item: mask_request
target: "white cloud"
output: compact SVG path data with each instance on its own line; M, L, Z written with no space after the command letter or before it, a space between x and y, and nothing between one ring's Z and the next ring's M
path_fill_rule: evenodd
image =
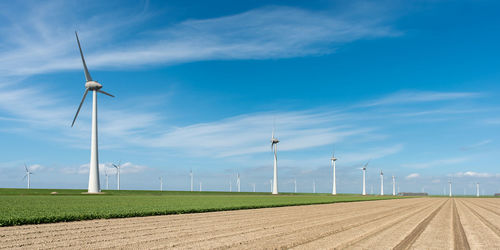
M484 173L469 171L465 171L467 172L459 172L452 175L455 177L470 177L485 178L500 177L500 174L488 173Z
M444 165L449 165L463 162L467 160L469 158L465 157L456 157L458 158L440 159L427 162L415 163L410 163L402 164L403 167L418 169L437 167Z
M467 146L461 147L462 148L460 149L465 151L473 149L484 146L485 145L489 144L493 141L491 140L484 140Z
M82 44L90 69L126 67L156 64L171 64L204 60L217 60L283 58L331 53L341 44L368 38L396 36L400 34L385 23L385 16L381 14L374 18L363 18L363 14L354 6L350 13L334 14L280 6L259 8L232 15L207 19L187 20L165 27L161 27L151 30L134 29L133 27L153 17L141 12L140 15L134 12L117 14L111 19L108 12L98 13L94 9L92 19L75 20L75 15L69 15L73 6L60 2L29 7L23 6L18 10L25 10L16 17L6 18L16 25L6 24L0 32L5 44L11 45L9 50L0 50L0 72L4 75L26 75L63 70L81 70L81 65L73 33L74 27L73 23L80 23ZM124 32L128 35L128 40L122 39ZM375 15L372 8L370 15ZM51 11L40 11L46 8ZM57 25L57 29L52 28Z
M412 173L405 177L405 179L409 180L419 178L420 176L420 174L416 173Z
M473 98L481 97L481 93L469 92L443 92L421 91L404 91L387 96L380 99L375 100L365 103L361 105L366 107L375 106L396 104L413 103L430 102L460 99Z

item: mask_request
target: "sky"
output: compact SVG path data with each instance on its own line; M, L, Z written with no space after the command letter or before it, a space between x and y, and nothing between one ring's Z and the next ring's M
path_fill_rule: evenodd
M368 162L367 193L380 193L380 170L384 173L385 193L392 193L391 176L395 176L400 192L448 193L447 181L452 180L454 194L475 194L475 183L479 182L484 195L500 192L500 164L497 158L500 147L499 50L500 36L496 30L500 23L498 1L289 1L26 1L0 2L0 109L0 188L25 188L24 163L31 167L31 188L87 188L90 151L91 101L87 99L73 129L71 123L84 91L85 79L74 32L78 32L90 73L114 98L99 94L99 151L101 187L106 188L105 175L109 175L109 188L116 188L116 173L110 164L122 162L121 189L159 189L161 175L167 190L189 190L189 171L193 170L196 189L202 182L203 190L226 191L236 186L236 174L241 174L241 190L268 192L273 171L273 156L270 141L274 123L278 139L278 177L280 192L291 192L296 178L298 192L312 192L315 181L317 192L331 192L332 174L330 159L334 150L337 158L337 190L341 193L361 193L361 166Z

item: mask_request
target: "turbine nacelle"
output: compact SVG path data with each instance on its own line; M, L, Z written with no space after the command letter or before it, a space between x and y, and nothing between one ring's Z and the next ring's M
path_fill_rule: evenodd
M100 90L102 87L103 86L99 83L95 81L88 81L85 83L85 87L90 90Z
M271 142L273 145L279 143L280 142L277 138L273 138L272 137Z
M338 159L333 156L331 159L332 161L336 161Z

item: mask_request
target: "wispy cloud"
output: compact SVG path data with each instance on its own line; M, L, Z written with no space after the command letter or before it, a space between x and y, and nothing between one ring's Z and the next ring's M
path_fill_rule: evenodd
M398 104L418 103L427 102L433 102L440 101L461 99L474 98L480 97L482 95L480 93L472 92L443 92L421 91L405 91L403 92L399 92L382 98L365 103L361 104L361 106L368 107L385 105Z
M477 148L490 144L493 141L489 139L486 140L484 140L467 146L461 147L461 150L465 151Z
M146 171L148 167L131 163L132 162L125 162L127 163L123 163L120 167L120 174L139 173ZM89 164L84 164L77 167L68 167L60 169L61 173L66 174L88 174L89 172ZM113 167L112 163L100 163L99 166L99 170L100 174L104 174L106 172L111 175L113 175L117 173L117 169Z
M427 162L415 163L410 163L402 164L403 167L418 169L421 169L435 167L446 165L449 165L463 162L469 159L466 157L456 157L458 158L440 159Z
M420 174L418 173L412 173L405 177L405 179L409 180L419 178L420 176Z
M93 11L93 17L82 23L69 14L74 7L66 2L38 3L33 6L20 6L21 13L15 18L4 12L9 22L0 31L5 44L13 45L7 50L0 49L0 72L4 75L26 75L81 68L73 32L76 22L81 33L81 40L91 69L134 67L145 65L170 64L206 60L258 59L277 58L284 58L331 53L342 44L362 39L395 36L401 34L390 26L382 14L374 18L364 18L360 10L369 11L365 8L359 9L353 8L349 13L337 14L325 12L318 12L295 8L278 6L255 9L232 15L206 19L191 19L164 27L158 27L148 30L134 29L134 26L155 16L143 12L115 13L113 18L109 18L109 13ZM123 33L127 33L128 40L122 43ZM100 49L95 49L100 42ZM40 8L48 10L40 12ZM105 44L115 44L110 47ZM56 22L58 28L54 29Z
M485 178L500 177L500 175L498 172L497 174L491 173L484 173L471 171L467 171L465 172L459 172L452 175L454 177L468 177Z

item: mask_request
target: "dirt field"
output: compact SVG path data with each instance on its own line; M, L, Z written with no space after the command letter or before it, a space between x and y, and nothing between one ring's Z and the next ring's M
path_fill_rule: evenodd
M257 249L266 248L327 249L337 248L376 249L500 249L500 199L474 199L420 198L416 199L390 200L262 209L207 213L89 221L0 228L0 248L63 248L122 248L139 249L192 248L196 249L217 248Z

